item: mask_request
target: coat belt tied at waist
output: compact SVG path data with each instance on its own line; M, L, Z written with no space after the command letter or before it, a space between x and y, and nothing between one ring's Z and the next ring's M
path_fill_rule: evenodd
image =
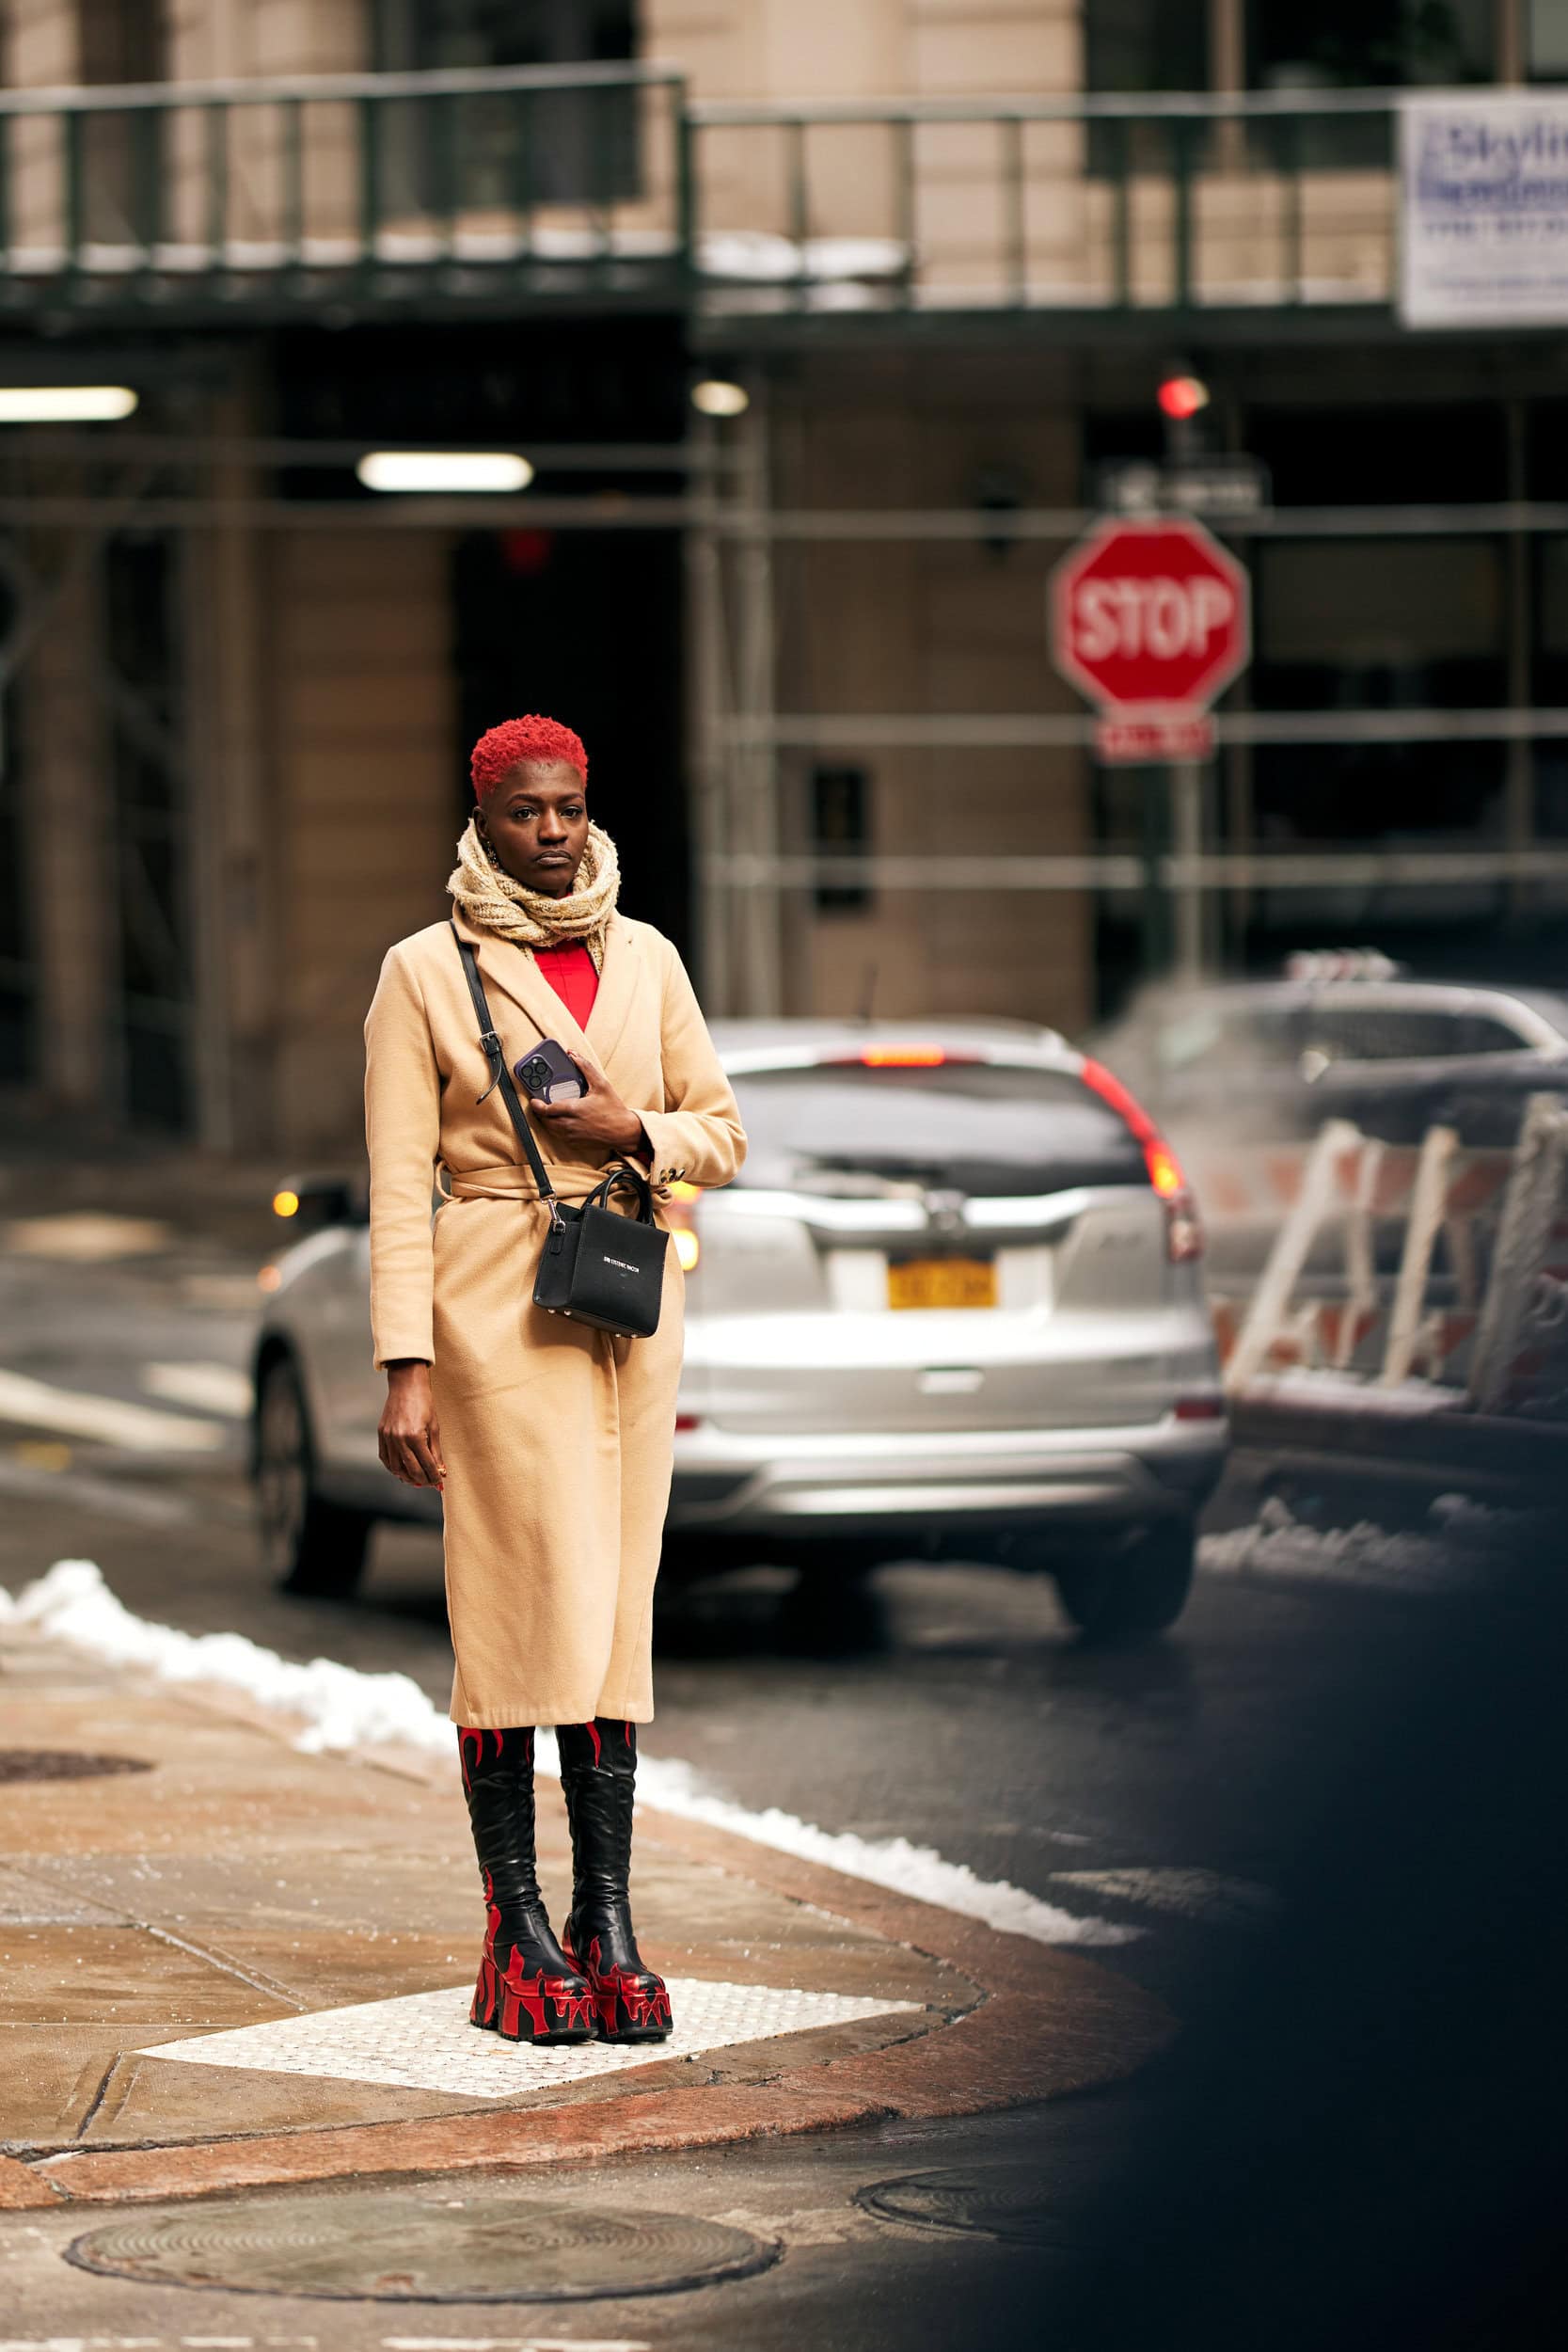
M436 1185L443 1200L512 1199L532 1201L542 1199L531 1170L517 1163L507 1163L461 1172L438 1164ZM602 1181L609 1168L619 1163L611 1162L601 1168L567 1167L551 1169L551 1179L559 1198L566 1201L585 1200ZM668 1185L655 1184L652 1188L656 1199L667 1200L671 1197Z

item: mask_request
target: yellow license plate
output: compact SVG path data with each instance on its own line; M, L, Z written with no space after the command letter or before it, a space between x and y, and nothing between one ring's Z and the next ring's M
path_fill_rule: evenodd
M993 1263L974 1259L952 1257L890 1263L887 1269L889 1308L917 1310L994 1308L997 1303L996 1273Z

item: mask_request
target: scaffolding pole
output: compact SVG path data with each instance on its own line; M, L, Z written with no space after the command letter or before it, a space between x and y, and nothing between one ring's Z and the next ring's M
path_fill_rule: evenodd
M696 853L697 975L705 1001L715 1014L732 1010L734 983L729 915L730 894L722 876L732 849L729 800L726 679L729 668L726 644L722 542L710 518L693 521L682 537L688 630L688 690L690 717L690 762ZM718 435L712 420L694 416L689 446L695 463L697 453L710 453Z
M769 432L765 383L754 380L741 430L736 559L736 721L727 765L737 780L737 846L754 864L756 880L739 910L737 1011L753 1016L776 1015L783 1010L783 894L775 707L774 592L771 534L768 527L770 498Z

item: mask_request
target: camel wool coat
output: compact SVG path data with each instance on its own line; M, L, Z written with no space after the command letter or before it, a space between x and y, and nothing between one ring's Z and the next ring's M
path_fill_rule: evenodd
M429 1359L447 1475L444 1502L447 1600L456 1661L451 1714L459 1724L488 1728L652 1717L651 1608L671 1479L685 1278L670 1248L658 1330L647 1339L622 1340L533 1308L531 1292L549 1222L499 1091L493 1091L452 926L443 921L389 949L366 1023L366 1111L371 1176L372 1313L376 1367L405 1358ZM509 1066L547 1037L595 1058L648 1135L657 1196L675 1182L721 1186L740 1168L746 1148L736 1103L677 952L654 927L615 914L609 927L596 1000L581 1030L525 947L472 927L459 909L456 927L472 943ZM585 1199L616 1158L558 1159L546 1121L534 1132L552 1182L563 1200Z

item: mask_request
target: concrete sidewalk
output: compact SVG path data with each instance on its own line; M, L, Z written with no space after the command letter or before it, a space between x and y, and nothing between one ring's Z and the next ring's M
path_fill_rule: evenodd
M7 1996L0 2061L0 2208L182 2198L265 2184L538 2166L1019 2106L1121 2077L1166 2042L1173 2023L1152 1997L1103 1967L726 1833L643 1809L635 1884L644 1951L673 1981L678 2035L660 2051L532 2052L476 2032L466 2020L483 1919L455 1764L389 1750L350 1760L298 1753L290 1723L221 1692L153 1683L11 1627L0 1631L7 1822L0 1860L0 1953ZM557 1916L568 1889L567 1844L558 1789L542 1779L541 1873Z

